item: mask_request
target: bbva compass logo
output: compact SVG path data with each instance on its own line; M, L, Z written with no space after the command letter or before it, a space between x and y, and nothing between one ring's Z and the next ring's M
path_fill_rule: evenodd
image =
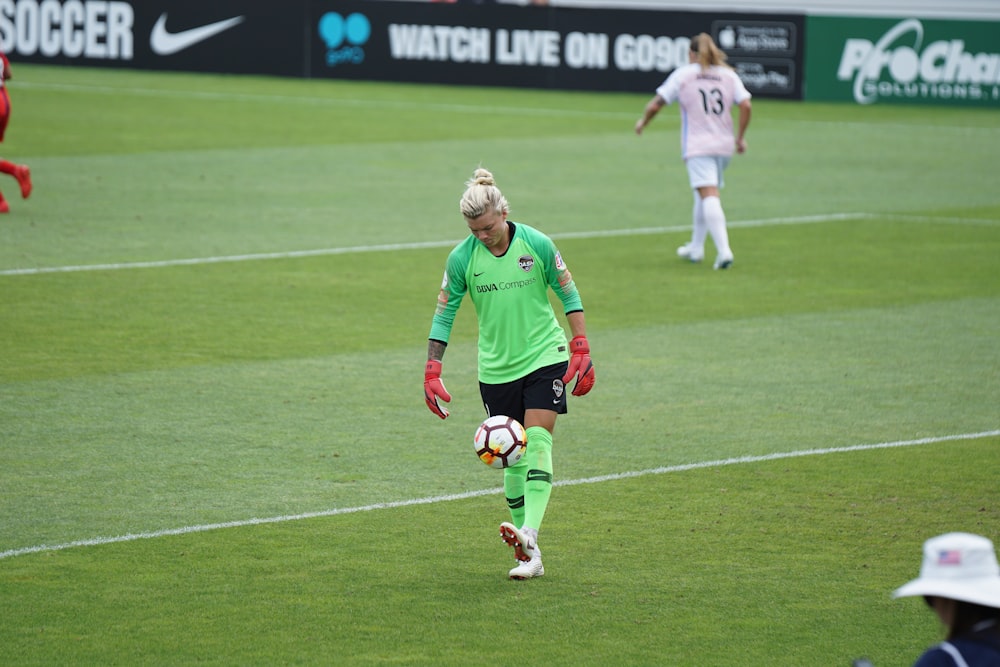
M318 31L326 46L326 64L332 68L340 64L361 64L365 58L365 52L362 47L368 42L371 34L371 25L369 20L365 15L358 13L352 13L346 16L333 12L328 12L319 19Z

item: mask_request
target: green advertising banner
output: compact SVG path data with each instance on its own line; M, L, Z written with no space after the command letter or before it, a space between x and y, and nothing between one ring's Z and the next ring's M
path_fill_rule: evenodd
M886 19L812 16L806 19L805 100L852 100L859 104L941 104L984 107L1000 107L1000 22L928 20L913 18Z

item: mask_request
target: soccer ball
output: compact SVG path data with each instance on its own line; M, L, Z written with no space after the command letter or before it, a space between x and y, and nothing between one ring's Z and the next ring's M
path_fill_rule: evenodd
M477 456L486 464L495 468L505 468L515 465L522 457L526 451L527 439L524 427L515 419L501 415L495 415L488 418L479 425L474 436L474 446Z

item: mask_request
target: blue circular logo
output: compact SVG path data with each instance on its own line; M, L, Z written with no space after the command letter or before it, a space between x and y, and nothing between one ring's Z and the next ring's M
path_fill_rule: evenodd
M318 30L328 49L336 49L345 42L355 46L360 46L369 40L371 33L371 25L367 17L359 13L352 13L345 18L338 13L330 12L322 16L319 22Z

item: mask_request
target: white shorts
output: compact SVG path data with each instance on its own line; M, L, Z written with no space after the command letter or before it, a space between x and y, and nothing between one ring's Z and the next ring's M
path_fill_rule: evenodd
M690 183L692 189L703 187L715 186L721 189L724 185L723 173L732 158L725 156L695 156L686 160Z

